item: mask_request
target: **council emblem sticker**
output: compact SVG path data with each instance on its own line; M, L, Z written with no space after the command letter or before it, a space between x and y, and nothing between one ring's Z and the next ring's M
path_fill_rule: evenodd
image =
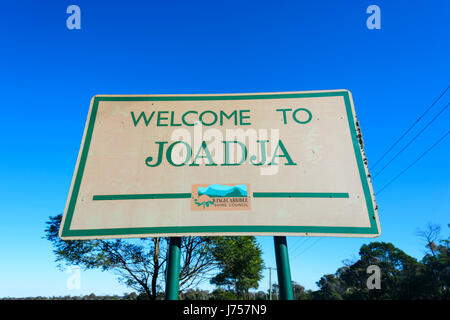
M191 210L197 211L230 210L249 210L251 209L249 184L196 184L192 186L191 205Z

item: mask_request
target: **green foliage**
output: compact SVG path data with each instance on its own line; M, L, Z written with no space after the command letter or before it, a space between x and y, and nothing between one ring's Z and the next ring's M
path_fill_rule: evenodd
M253 293L249 292L249 298L252 300L266 300L267 296L265 292L263 291L258 291Z
M348 289L345 293L346 298L351 299L411 299L418 288L416 287L417 283L417 277L420 267L419 263L414 259L390 243L378 242L373 242L368 245L363 245L360 250L360 260L353 264L340 269L339 272L339 277ZM367 281L368 275L366 270L371 265L375 265L379 267L382 272L383 285L380 290L373 289L369 290L367 286Z
M96 295L92 293L88 295L78 296L68 296L70 295L62 296L55 296L49 297L39 296L35 297L13 298L1 298L0 300L138 300L138 295L134 292L126 293L121 296L117 295Z
M432 234L434 226L430 226L428 230L423 233L427 242L428 251L422 260L423 266L423 281L426 285L428 297L434 299L441 299L450 300L450 254L449 250L450 242L450 238L444 239L438 239L438 236L433 237Z
M305 288L299 284L294 281L292 281L292 285L293 293L294 300L301 300L301 298L305 296Z
M335 274L324 275L317 283L319 290L312 293L313 299L324 300L340 300L344 299L355 300L380 300L445 299L449 300L450 270L449 239L438 239L440 229L432 225L426 230L419 233L425 239L428 251L422 260L418 261L390 243L380 242L374 242L362 246L359 252L360 258L355 262L349 263L338 269ZM368 289L367 282L368 277L367 268L372 265L379 266L381 273L381 289Z
M211 293L210 300L235 300L238 298L235 293L234 291L226 290L222 288L217 288Z
M46 230L46 239L52 243L59 267L63 265L76 265L86 269L99 269L103 271L110 271L116 274L119 280L139 293L139 299L157 299L162 289L161 278L165 277L166 257L168 239L160 238L151 238L120 240L90 240L64 241L60 239L58 233L62 217L58 215L49 219ZM187 289L203 280L203 275L211 270L214 266L214 261L210 249L211 239L207 237L184 237L182 241L182 249L180 283L180 290Z
M262 252L254 237L219 237L214 240L214 245L212 248L212 253L217 263L219 271L211 280L211 283L220 286L225 286L229 290L233 290L236 297L241 298L248 297L248 292L250 288L257 288L259 280L262 278L262 273L264 265L261 256Z
M320 290L314 293L314 300L343 300L343 296L345 292L342 281L334 275L330 274L328 275L324 275L317 283Z
M391 243L379 242L371 242L360 247L358 261L347 262L333 274L324 275L317 283L319 290L313 292L307 291L299 284L292 282L294 300L361 300L450 299L450 266L449 239L440 239L440 226L428 225L427 229L419 232L419 236L425 240L426 255L419 261L408 255ZM263 265L262 252L254 237L184 237L182 243L182 259L180 277L180 298L187 300L200 300L267 299L269 293L248 291L252 288L257 288L262 276ZM152 238L129 240L98 240L64 241L59 238L58 233L62 215L51 217L47 223L46 237L52 244L58 265L77 265L85 269L99 269L105 271L111 271L118 275L119 279L137 292L122 297L116 296L98 297L94 295L79 297L63 297L63 299L163 299L162 286L166 260L167 238ZM369 275L366 268L374 265L379 266L381 273L381 289L368 289L367 282ZM209 282L218 286L213 292L189 289L203 279L215 266L218 270ZM273 299L277 299L278 285L273 283ZM38 297L34 299L54 299L43 297Z
M190 289L182 293L181 294L181 299L184 300L208 300L210 299L210 295L208 291L204 290L195 289Z

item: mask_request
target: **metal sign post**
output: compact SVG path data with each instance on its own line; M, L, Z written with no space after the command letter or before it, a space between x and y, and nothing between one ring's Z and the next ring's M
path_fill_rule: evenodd
M274 241L276 260L277 267L278 281L280 293L280 300L293 300L293 291L292 286L288 252L286 238L285 236L275 236Z
M181 237L171 237L170 239L168 251L167 272L166 279L166 283L165 300L178 300L179 285L180 269L181 245Z

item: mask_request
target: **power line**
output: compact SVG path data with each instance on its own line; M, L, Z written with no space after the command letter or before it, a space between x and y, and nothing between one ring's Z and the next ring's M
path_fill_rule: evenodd
M375 174L372 176L374 177L378 176L385 168L389 166L390 163L394 160L410 145L430 126L448 107L450 104L450 103L447 103L447 104L431 121L427 123L423 129L406 144L386 165Z
M303 244L301 243L303 242L308 238L304 238L300 237L297 242L290 247L292 251L294 251Z
M295 255L295 257L293 257L293 260L296 259L304 253L310 249L314 246L317 245L315 244L324 238L318 238L316 239L315 240L315 241L311 243L308 247L304 248L299 254ZM310 239L312 238L307 238Z
M298 258L301 255L310 249L322 239L324 238L317 238L313 243L298 254L296 255L294 259Z
M310 239L311 238L303 238L302 240L304 241L300 243L296 248L292 250L290 254L292 255L299 249L305 245Z
M384 153L372 166L373 170L381 160L399 143L414 126L422 119L445 94L450 87L449 85L441 94L425 111L420 117L416 119L414 123L393 143Z
M407 167L398 174L390 181L377 192L376 193L377 195L381 193L384 189L392 183L416 163L424 156L436 146L443 140L445 139L450 132L450 131L446 131L448 132L445 134L439 139L429 148L423 153Z
M296 248L303 239L304 241L304 238L298 237L300 238L296 239L295 244L294 241L292 245L289 245L289 247L292 251L296 249L293 248Z

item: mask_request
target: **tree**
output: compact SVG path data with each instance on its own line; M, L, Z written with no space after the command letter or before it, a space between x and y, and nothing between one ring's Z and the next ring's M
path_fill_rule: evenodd
M216 238L212 247L212 254L217 262L219 272L212 278L210 282L218 286L225 286L229 290L233 290L234 294L239 298L248 297L248 290L251 288L257 289L259 280L262 278L263 265L262 252L256 241L256 237L251 236L245 237L222 237Z
M410 256L390 243L380 242L373 242L367 245L363 245L360 250L360 259L352 264L340 269L338 272L339 277L347 288L346 293L347 298L352 299L411 299L421 290L420 286L421 284L418 277L420 273L420 263L414 258ZM378 266L381 271L381 289L369 289L367 285L367 280L369 276L366 269L372 265Z
M425 242L425 249L426 247L425 255L430 254L434 256L437 250L437 243L439 243L440 239L441 228L440 226L436 224L428 223L425 229L421 229L417 231L417 235Z
M182 295L182 299L185 300L209 300L210 296L209 292L205 290L199 290L198 288L196 289L189 289L185 291Z
M420 298L420 294L424 292L423 283L421 276L422 265L418 261L390 243L380 242L374 242L362 246L359 251L360 259L355 262L347 262L347 264L337 270L335 274L324 275L317 284L320 289L313 293L314 299L324 299L328 300L343 299L356 299L361 300L384 299L396 300L397 299L411 299ZM381 271L381 289L369 289L367 285L367 280L370 275L367 273L368 267L373 265L378 266Z
M316 300L344 300L345 289L343 284L339 276L332 274L328 274L323 276L322 276L320 280L316 283L319 288L319 290L313 293L313 298Z
M309 298L309 292L305 291L305 288L296 282L294 281L292 281L292 285L293 293L294 300L308 300Z
M449 250L450 242L450 238L444 239L440 239L441 235L440 236L441 229L439 225L430 224L423 230L419 230L418 235L425 241L426 253L422 260L423 265L423 277L422 281L426 287L426 294L424 298L431 299L450 299L449 289L450 283L450 254Z
M267 298L267 296L265 292L263 291L259 291L254 293L254 300L266 300Z
M122 240L71 240L67 241L61 240L58 236L62 215L57 215L47 220L46 238L52 243L59 267L63 265L77 265L85 269L100 269L104 271L111 271L115 273L120 281L144 295L149 299L156 299L161 289L161 277L165 276L166 258L168 239L155 237L149 238ZM215 264L210 248L213 239L206 237L184 237L182 243L182 250L180 280L180 291L185 290L197 284L205 279L204 275L211 271Z
M227 290L219 287L212 291L210 300L234 300L237 298L235 293L234 292L234 291Z

